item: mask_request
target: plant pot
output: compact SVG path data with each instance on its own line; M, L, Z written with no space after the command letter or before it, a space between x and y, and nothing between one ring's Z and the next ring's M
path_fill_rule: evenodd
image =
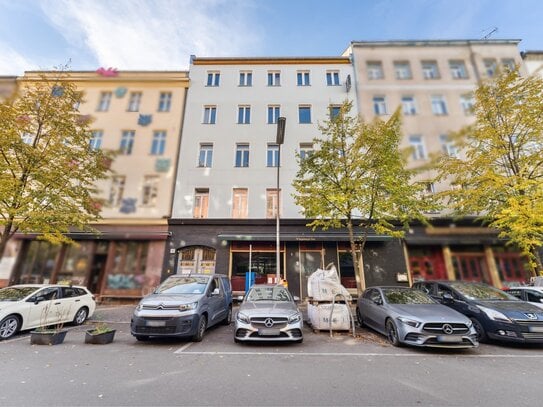
M86 332L85 339L85 343L94 344L107 344L112 342L113 341L116 330L112 330L107 332L99 333L95 333L91 330L87 331Z
M68 330L62 330L60 331L32 331L30 336L31 344L40 345L55 345L63 343Z

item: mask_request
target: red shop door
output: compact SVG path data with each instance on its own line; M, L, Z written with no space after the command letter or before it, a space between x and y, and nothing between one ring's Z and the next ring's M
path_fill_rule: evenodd
M410 255L409 259L411 276L413 281L424 280L442 280L447 279L447 275L443 256L440 251L436 251L428 255Z

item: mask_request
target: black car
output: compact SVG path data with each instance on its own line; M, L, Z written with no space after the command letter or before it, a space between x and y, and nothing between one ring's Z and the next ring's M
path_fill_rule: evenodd
M500 290L485 284L457 281L422 281L414 283L413 288L418 289L428 294L441 303L448 306L465 315L471 319L477 332L479 341L483 342L488 339L524 343L543 343L543 310L534 305L520 300Z

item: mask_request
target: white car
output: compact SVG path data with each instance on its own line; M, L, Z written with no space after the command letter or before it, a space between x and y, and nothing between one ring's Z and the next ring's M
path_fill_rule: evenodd
M539 286L515 286L504 291L511 295L512 295L524 301L529 302L543 309L543 287Z
M45 285L35 284L10 286L0 289L0 340L8 339L21 330L27 330L39 327L62 324L69 322L78 325L84 323L87 318L93 315L96 307L94 297L86 287L49 284Z

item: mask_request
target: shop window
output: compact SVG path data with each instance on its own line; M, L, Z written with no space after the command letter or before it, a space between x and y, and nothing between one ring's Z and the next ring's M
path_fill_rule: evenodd
M149 244L148 242L131 241L113 242L113 262L111 270L107 277L107 289L112 290L141 290L145 277L144 275L146 267Z
M79 242L79 247L73 246L68 246L66 252L62 266L57 276L57 282L65 282L76 285L84 285L86 281L88 272L92 261L92 255L94 242L91 241L87 242Z
M21 256L22 260L18 281L16 282L23 284L47 284L52 282L54 275L57 258L62 247L53 245L47 242L34 240L27 243L25 250Z

